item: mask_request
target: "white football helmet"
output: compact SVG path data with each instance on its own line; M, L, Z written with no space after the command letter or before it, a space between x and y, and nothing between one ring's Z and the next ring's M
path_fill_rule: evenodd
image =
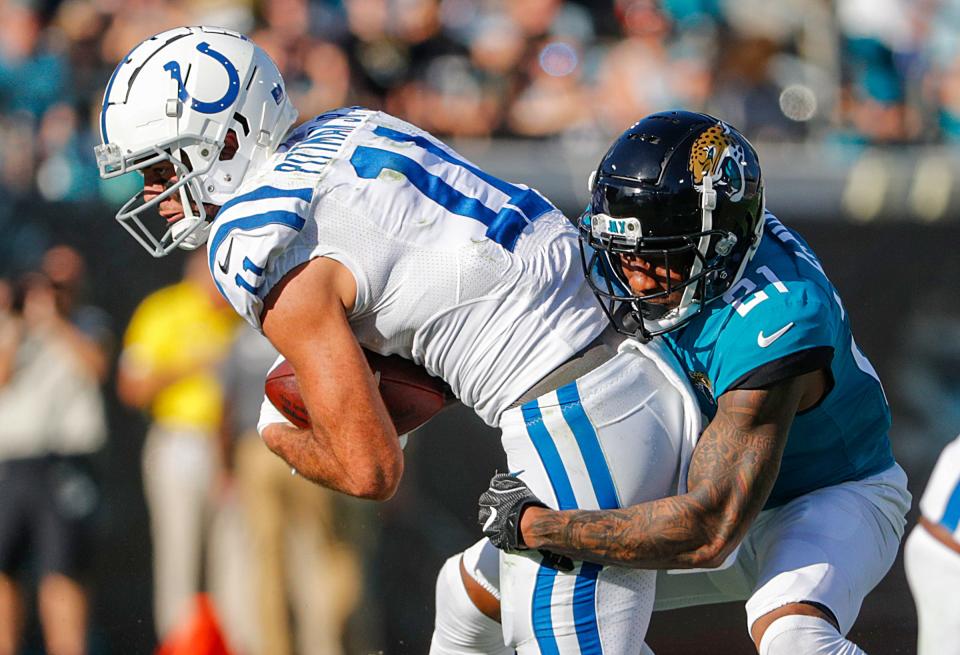
M94 148L101 177L106 179L168 161L175 167L177 181L147 203L140 192L119 208L116 218L154 258L164 256L177 247L193 249L205 244L213 217L208 215L203 203L222 205L234 194L247 174L256 171L275 151L298 116L296 110L289 101L281 75L269 55L240 33L217 27L200 26L176 28L151 37L134 48L115 69L107 85L100 117L101 144ZM180 193L185 215L156 236L140 216L174 193ZM231 159L219 159L231 129L236 134L238 147Z

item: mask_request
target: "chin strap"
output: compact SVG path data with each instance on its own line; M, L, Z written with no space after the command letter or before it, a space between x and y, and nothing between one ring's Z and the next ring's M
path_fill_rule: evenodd
M717 193L714 189L712 179L708 174L703 177L700 206L702 215L701 224L702 235L697 245L697 249L701 256L695 257L688 275L688 279L696 277L702 270L709 246L713 224L713 218L712 214L717 204ZM685 308L690 307L694 300L699 283L694 284L687 284L680 301L675 310L681 318L685 312Z
M706 256L713 227L713 211L716 207L717 201L717 193L713 187L712 178L708 175L704 175L701 193L701 231L704 235L700 237L697 248L703 257L695 258L688 277L693 278L702 271L703 260ZM694 290L691 284L685 291L680 306L684 306L691 301Z
M206 208L200 199L195 200L199 210L199 215L194 212L191 200L191 195L188 191L189 184L186 184L179 189L179 193L185 216L170 226L171 243L184 250L194 250L205 244L210 225L210 220L206 213Z

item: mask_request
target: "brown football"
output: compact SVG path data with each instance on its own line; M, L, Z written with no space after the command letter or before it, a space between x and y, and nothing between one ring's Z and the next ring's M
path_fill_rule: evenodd
M406 434L421 426L439 412L453 397L447 385L440 379L429 375L423 368L410 361L397 356L383 356L364 349L364 353L372 370L379 375L379 391L392 419L398 434ZM268 399L289 421L298 427L304 428L309 426L309 419L292 366L285 360L268 373L265 382L265 392Z

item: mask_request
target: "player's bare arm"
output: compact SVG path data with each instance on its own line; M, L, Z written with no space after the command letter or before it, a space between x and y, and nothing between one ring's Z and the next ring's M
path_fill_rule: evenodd
M325 487L363 498L386 500L395 492L403 470L402 452L396 432L377 389L377 384L346 318L356 293L354 280L346 268L331 259L317 258L291 271L267 296L263 321L264 333L291 364L297 373L304 401L312 422L312 429L299 429L280 423L264 428L263 437L267 446L305 477Z
M734 549L764 505L776 479L789 428L797 411L816 404L825 389L825 373L816 371L758 390L732 390L719 397L717 414L697 444L689 470L688 493L622 509L602 511L557 511L529 506L521 516L520 530L525 545L600 563L643 568L707 568L719 566Z

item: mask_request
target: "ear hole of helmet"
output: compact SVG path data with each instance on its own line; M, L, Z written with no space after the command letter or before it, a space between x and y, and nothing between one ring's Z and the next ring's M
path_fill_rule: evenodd
M239 141L238 136L235 130L231 128L228 131L226 135L224 145L219 155L219 161L228 161L233 159L237 152L239 147Z

